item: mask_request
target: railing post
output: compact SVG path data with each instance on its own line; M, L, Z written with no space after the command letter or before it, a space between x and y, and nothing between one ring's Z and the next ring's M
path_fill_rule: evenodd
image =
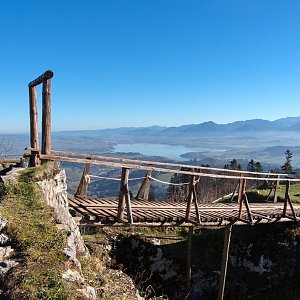
M148 170L146 175L139 189L135 198L137 200L141 198L142 192L143 194L143 199L145 200L149 200L149 196L150 188L151 181L149 177L152 175L152 170Z
M276 183L274 193L274 197L273 202L276 203L277 203L278 194L279 184L279 180L277 180ZM279 177L281 176L277 176L277 179L281 178Z
M90 163L86 163L82 175L81 179L78 186L77 190L75 194L75 196L81 196L86 197L87 195L88 187L88 183L87 176L88 176L90 172L90 168L91 164ZM91 157L90 157L85 158L91 160Z
M186 214L185 219L187 223L190 219L191 207L193 199L193 189L195 180L195 176L191 176L190 182L189 185L189 191L187 201L187 202Z
M130 224L134 223L133 222L132 212L131 205L131 200L128 182L129 176L129 169L127 168L122 167L121 181L120 186L120 193L119 198L118 211L117 218L120 223L123 220L125 208L125 204L126 204L127 212L127 219Z

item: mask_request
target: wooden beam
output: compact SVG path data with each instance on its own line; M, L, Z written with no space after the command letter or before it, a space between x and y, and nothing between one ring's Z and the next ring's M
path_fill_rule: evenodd
M225 285L226 281L227 270L228 262L228 257L229 253L230 245L232 230L232 224L230 224L225 227L225 233L223 250L222 265L221 269L220 286L219 284L218 300L223 300L224 296Z
M207 173L203 173L188 171L184 171L164 168L152 167L133 164L126 164L118 162L112 162L95 160L91 160L91 164L108 166L115 167L124 167L130 169L146 170L150 170L169 173L173 173L191 175L195 175L201 177L205 177L231 179L240 179L241 177L237 176L223 175ZM48 155L40 154L40 159L59 161L73 162L82 163L86 163L85 159L65 157L58 156L52 155ZM280 181L300 182L300 179L279 179L275 178L274 181ZM249 180L262 181L266 178L243 177L242 178ZM31 147L26 149L31 150Z
M53 73L51 70L48 70L41 75L32 81L28 84L29 87L33 87L40 84L44 82L44 80L48 80L52 78L54 74Z
M46 78L43 82L42 95L42 154L49 155L51 154L51 80Z
M90 163L86 163L83 171L82 176L80 181L76 192L75 195L76 196L86 197L87 196L88 186L87 176L90 174L90 169L91 165ZM90 160L92 158L87 157L87 159L89 159Z
M193 189L195 180L195 176L191 176L190 182L189 185L189 191L187 200L186 213L185 219L187 223L190 219L191 207L193 199Z
M180 168L184 167L197 169L201 170L216 171L220 171L226 173L244 174L259 175L261 176L264 175L268 176L269 179L271 175L272 176L276 177L281 176L287 176L287 174L281 173L272 173L256 172L248 171L236 170L217 168L199 166L193 165L189 165L172 163L162 162L148 161L132 159L120 158L114 157L110 157L98 155L94 155L78 153L62 151L52 150L51 152L52 154L65 155L81 157L85 157L89 156L93 159L98 159L112 161L125 162L141 164L154 165L159 165L173 167L180 167ZM249 177L255 180L261 180L257 177Z
M34 148L39 148L38 139L38 120L37 103L36 88L36 86L29 87L29 97L30 117L30 137L31 147ZM39 163L37 155L39 153L36 151L32 151L30 161L30 166L33 167L37 166Z

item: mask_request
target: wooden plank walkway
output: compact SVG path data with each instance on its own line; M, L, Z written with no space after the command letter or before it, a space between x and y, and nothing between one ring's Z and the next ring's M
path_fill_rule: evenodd
M201 223L197 223L196 212L194 208L191 208L190 220L187 223L185 219L186 213L186 202L181 203L173 202L152 201L138 200L131 200L131 204L133 221L133 226L187 226L196 225L207 226L226 225L231 223L240 224L250 224L295 221L292 213L289 209L284 217L283 212L284 203L250 203L250 207L253 220L253 223L251 223L246 208L242 213L241 218L239 218L239 205L235 203L221 204L223 203L207 204L199 203L199 208ZM69 207L82 216L81 224L85 225L106 226L122 226L129 225L127 221L127 214L125 210L123 222L118 222L117 218L118 206L118 199L97 199L78 197L69 197ZM300 205L294 204L293 206L297 219L300 219Z

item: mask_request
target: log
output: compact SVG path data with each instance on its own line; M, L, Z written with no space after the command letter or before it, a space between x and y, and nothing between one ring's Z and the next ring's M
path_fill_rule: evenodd
M48 70L41 75L32 81L28 84L28 87L33 87L40 84L44 82L44 80L48 80L52 78L54 74L53 73L51 70Z
M102 165L114 167L124 167L130 169L146 170L150 170L176 174L174 173L182 174L199 176L204 177L218 178L231 179L239 179L242 177L236 176L224 175L205 173L201 173L189 171L174 170L172 169L153 167L144 166L133 164L125 164L117 162L100 161L96 160L91 160L91 164ZM39 154L40 159L59 161L73 162L82 163L88 162L84 159L66 157L51 155ZM275 178L272 180L278 181L300 182L300 179L291 179ZM243 177L243 179L259 181L265 181L265 178ZM31 147L26 149L31 150Z
M148 170L146 175L139 189L135 198L137 200L141 198L141 194L143 193L143 195L142 199L148 201L150 189L151 181L149 177L150 176L152 175L152 170Z
M182 167L193 168L201 170L215 171L219 171L227 173L245 174L258 175L267 175L269 180L270 176L287 176L287 174L274 173L254 172L250 171L234 170L218 168L207 167L191 165L179 164L173 163L159 162L149 161L139 160L120 158L113 157L109 157L98 155L94 155L78 153L52 150L52 154L65 155L81 157L86 157L88 156L92 158L111 161L128 162L151 165L160 165L164 166L177 167L181 168ZM260 180L259 178L255 177L250 177L254 180Z
M89 175L90 171L90 168L91 164L86 162L84 170L76 192L75 195L75 196L79 196L83 197L87 196L88 187L88 183L86 179L87 175ZM92 158L87 157L87 159L89 159L90 160Z
M42 96L42 149L42 154L50 155L51 153L51 83L50 79L48 79L43 81Z
M29 97L30 117L30 137L31 147L33 148L37 148L39 147L38 142L38 120L37 103L36 88L34 85L33 87L29 87ZM30 160L30 166L33 167L37 166L39 164L37 154L39 153L36 151L32 151L31 157Z

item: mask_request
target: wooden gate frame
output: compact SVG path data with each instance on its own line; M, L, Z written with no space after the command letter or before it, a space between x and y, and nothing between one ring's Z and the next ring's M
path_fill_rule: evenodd
M30 136L31 148L39 149L38 130L38 120L37 103L37 99L36 86L42 83L42 142L41 153L47 155L51 155L51 79L54 75L51 70L48 70L28 84L29 90L30 121ZM37 151L31 151L30 166L34 167L40 164Z

